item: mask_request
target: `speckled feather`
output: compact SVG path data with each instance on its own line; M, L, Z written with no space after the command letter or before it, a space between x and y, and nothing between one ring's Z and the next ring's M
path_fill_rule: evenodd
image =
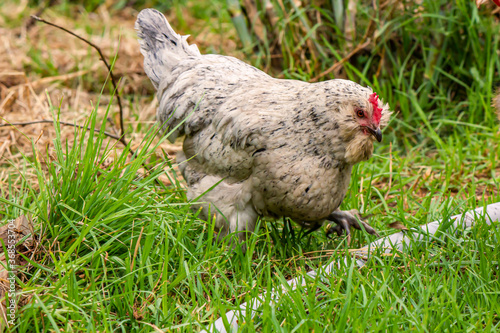
M235 231L253 231L258 216L289 217L306 227L315 227L338 208L346 194L349 184L352 166L356 163L370 158L373 150L373 137L361 131L355 115L357 110L364 110L370 120L375 109L380 108L377 126L383 127L387 124L390 114L388 106L377 100L373 103L372 90L346 80L332 80L313 84L295 80L276 79L236 58L219 55L201 55L195 46L187 44L185 36L179 36L172 29L162 14L152 9L146 9L139 14L136 24L143 56L145 71L157 89L159 104L157 119L166 129L181 125L169 138L172 142L179 136L185 136L182 154L177 157L182 173L188 184L188 199L201 197L204 218L208 218L209 212L217 215L216 226L222 235Z
M496 110L498 119L500 120L500 88L498 88L496 92L496 96L493 98L492 105L495 109Z

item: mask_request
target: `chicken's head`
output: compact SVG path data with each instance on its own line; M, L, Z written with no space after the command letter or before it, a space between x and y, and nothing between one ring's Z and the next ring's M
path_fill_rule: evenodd
M482 5L491 1L487 0L476 0L476 4L478 8ZM492 2L493 2L498 6L500 6L500 0L492 0Z
M335 82L341 92L339 96L342 100L336 117L340 132L340 136L345 146L345 160L347 163L354 164L370 158L373 152L373 141L382 142L382 130L388 123L391 113L388 105L383 103L376 94L370 88L366 88L351 82L346 82L342 80L331 80Z
M371 115L361 108L356 108L356 117L362 130L365 135L371 134L378 142L382 142L382 133L380 127L380 121L382 117L382 113L383 109L378 105L379 99L378 95L376 93L372 93L368 100L371 106Z

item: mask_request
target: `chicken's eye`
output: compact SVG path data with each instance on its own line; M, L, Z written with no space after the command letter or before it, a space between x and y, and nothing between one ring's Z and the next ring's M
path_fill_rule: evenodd
M356 112L358 117L361 118L363 118L365 115L363 110L357 110L357 112Z

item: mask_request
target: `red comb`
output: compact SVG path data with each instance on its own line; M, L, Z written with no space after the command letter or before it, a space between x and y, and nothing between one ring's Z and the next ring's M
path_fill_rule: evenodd
M372 105L373 107L373 121L378 125L382 116L382 107L381 109L378 105L379 98L377 94L376 93L372 93L374 94L371 94L368 100Z

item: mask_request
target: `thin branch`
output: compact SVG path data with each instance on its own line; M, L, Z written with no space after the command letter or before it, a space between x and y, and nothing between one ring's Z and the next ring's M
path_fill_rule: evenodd
M113 74L111 66L110 66L99 47L88 40L80 36L65 28L34 15L30 16L35 20L44 23L62 30L86 43L92 47L98 52L101 59L103 61L109 72L112 84L116 93L117 100L119 108L120 121L120 125L121 135L119 141L123 143L126 147L128 144L124 138L125 130L124 132L123 115L123 109L120 96L115 78Z
M42 15L46 8L48 8L52 6L56 1L57 0L48 0L43 6L39 9L35 15L36 17L40 17L38 16ZM34 25L36 21L32 16L27 22L25 27L28 32Z
M49 123L53 124L54 120L47 120L43 119L45 120L41 120L26 122L22 122L12 123L0 124L0 128L4 127L13 126L25 126L35 124L45 123ZM82 129L91 130L91 128L76 124L68 122L62 121L58 121L59 124L75 127ZM118 141L123 142L120 137L108 132L104 131L103 134ZM129 154L134 157L135 153L133 149L130 147L128 147ZM144 163L142 163L143 167L149 172L152 170ZM154 179L157 185L162 186L158 179ZM94 131L100 133L101 129L94 129Z
M343 64L360 51L364 49L371 43L371 39L369 39L365 41L360 45L359 45L346 56L342 59L333 65L328 69L318 75L310 80L309 82L316 82L321 78L340 68Z
M12 123L0 124L0 129L1 127L16 126L25 126L34 124L47 123L52 123L55 121L51 120L47 120L43 119L45 120L41 120L26 122L22 122ZM82 125L75 124L63 121L58 121L60 124L69 126L78 127L76 128L91 130L91 128L82 126ZM111 133L107 132L103 132L106 136L110 137L118 141L121 141L119 137ZM95 132L100 132L100 129L94 129Z
M360 51L368 47L372 41L369 35L373 33L373 29L375 28L374 20L371 20L362 39L357 47L349 53L342 59L336 63L331 66L331 67L310 80L309 82L316 82L323 77L335 71L341 67L345 62L350 60L350 58L357 54Z
M35 20L49 25L59 29L79 39L94 48L98 53L102 61L103 61L109 72L110 78L115 91L119 108L120 122L121 135L119 137L106 132L104 134L115 139L119 141L126 147L128 146L128 149L131 156L134 156L135 154L134 150L130 147L125 138L125 133L123 121L123 109L120 96L115 78L114 77L111 66L110 66L99 47L88 40L80 36L65 28L51 22L45 20L37 16L32 15L31 17ZM79 125L74 125L70 123L60 122L61 124L73 126L83 127ZM143 167L149 172L152 170L144 163L142 163ZM161 184L158 179L154 179L156 183L161 186ZM52 122L47 120L43 120L39 122ZM23 125L25 123L19 123L19 125ZM96 132L100 130L95 129ZM6 124L3 126L7 126ZM89 128L86 129L90 130Z

